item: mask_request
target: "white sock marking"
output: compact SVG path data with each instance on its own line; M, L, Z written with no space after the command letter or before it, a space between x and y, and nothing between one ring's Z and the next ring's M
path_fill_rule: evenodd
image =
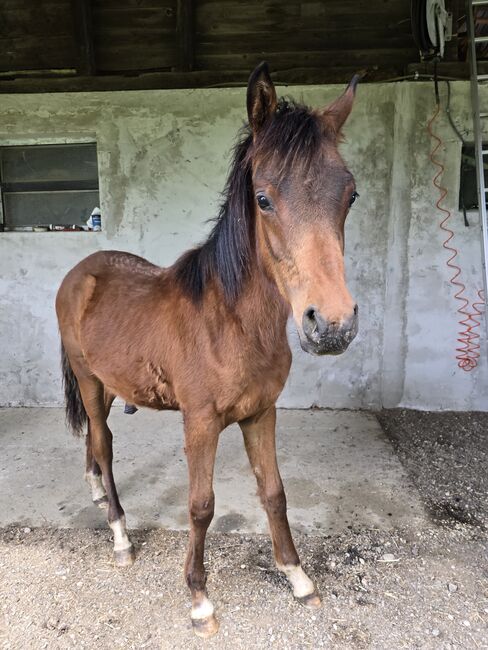
M132 545L128 537L126 530L125 516L119 520L114 521L108 524L113 531L114 539L114 551L121 551L130 548Z
M277 565L278 569L284 572L292 586L294 596L298 598L302 598L311 594L314 593L315 589L313 582L305 573L300 565Z
M106 496L106 492L104 487L102 481L101 475L96 475L91 472L87 472L85 475L85 479L89 485L91 489L92 495L92 500L95 501L102 498Z
M213 615L214 611L213 605L206 596L197 606L192 607L191 614L191 619L204 619L209 617Z

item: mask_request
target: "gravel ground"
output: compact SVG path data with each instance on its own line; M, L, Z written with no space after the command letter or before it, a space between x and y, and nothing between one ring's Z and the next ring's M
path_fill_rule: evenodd
M420 530L409 528L384 531L357 528L336 536L295 536L304 567L316 582L324 600L322 610L310 611L295 603L285 579L273 568L271 545L267 536L214 533L208 536L207 552L208 586L221 626L219 634L207 643L192 636L189 597L182 574L187 534L159 529L132 531L138 558L132 569L119 570L112 567L110 530L8 527L0 530L0 649L9 650L92 648L110 650L118 648L183 649L319 648L392 650L417 648L446 650L488 648L488 622L487 443L488 414L431 414L394 410L377 415L432 515L432 524Z
M445 521L454 520L487 528L488 524L488 412L448 412L436 413L394 409L381 411L377 416L385 432L392 442L397 453L433 517Z
M115 570L110 564L110 536L108 531L9 528L0 531L0 644L4 649L127 648L243 648L373 648L389 650L404 648L488 648L488 568L486 535L477 528L456 523L454 527L423 531L396 531L388 535L375 531L352 531L332 538L299 536L297 540L304 564L317 583L324 600L322 610L309 611L294 602L286 582L273 568L268 537L254 535L210 534L208 546L209 589L221 624L220 634L205 643L193 637L189 617L189 599L181 574L187 535L163 530L138 531L132 534L138 550L138 560L130 570Z

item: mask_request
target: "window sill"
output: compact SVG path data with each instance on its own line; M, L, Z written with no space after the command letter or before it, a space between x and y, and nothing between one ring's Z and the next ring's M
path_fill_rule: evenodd
M98 231L79 229L73 229L51 230L47 228L42 228L34 226L14 228L7 228L3 230L0 229L0 235L12 233L15 234L23 234L27 233L44 234L48 233L53 234L65 233L88 234L99 234L103 231Z

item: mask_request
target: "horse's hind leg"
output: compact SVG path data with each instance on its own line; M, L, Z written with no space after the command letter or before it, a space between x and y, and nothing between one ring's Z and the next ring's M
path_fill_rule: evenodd
M85 479L89 486L91 491L92 499L93 503L99 507L104 509L108 508L108 499L106 491L102 481L102 473L100 467L93 456L91 438L92 438L90 421L88 424L88 428L86 438L86 462Z
M113 476L112 467L113 454L112 449L112 434L107 424L107 409L103 386L100 381L91 375L86 374L82 371L77 373L74 367L77 377L82 398L89 421L90 445L90 452L93 460L101 471L102 480L106 493L108 504L108 523L113 532L114 538L114 559L117 566L128 566L134 564L134 550L126 531L125 514L120 504Z
M88 428L86 438L86 462L85 479L90 487L92 496L92 500L94 504L104 509L108 508L108 499L106 491L102 481L102 473L100 468L93 455L91 438L92 440L91 427L90 422L88 422ZM115 397L114 395L105 390L104 394L105 414L108 419L111 406Z
M244 435L244 439L247 453L258 483L258 491L267 515L272 541L274 554L277 567L284 572L291 584L294 596L300 602L309 607L320 607L321 601L313 583L303 570L293 542L286 512L286 498L276 459L275 438L276 411L274 406L258 416L239 423Z

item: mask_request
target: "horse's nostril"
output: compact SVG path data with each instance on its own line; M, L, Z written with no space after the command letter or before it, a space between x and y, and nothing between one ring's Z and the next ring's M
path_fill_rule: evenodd
M357 303L354 307L354 315L357 315L358 313L358 307Z
M304 335L316 342L320 338L324 336L328 328L328 323L323 318L319 310L315 306L311 305L304 310L302 323Z
M312 321L315 321L315 309L311 307L310 307L306 309L304 314L306 318L307 318Z

